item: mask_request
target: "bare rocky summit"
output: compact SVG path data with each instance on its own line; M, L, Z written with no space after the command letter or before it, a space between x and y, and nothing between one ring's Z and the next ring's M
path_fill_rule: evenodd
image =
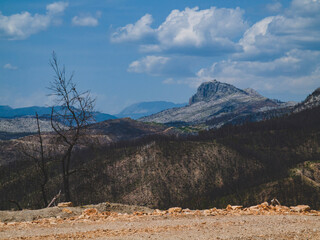
M147 122L167 123L182 122L189 124L198 124L217 119L217 120L213 125L213 127L219 127L227 123L231 122L236 118L248 116L252 114L275 109L285 108L292 104L266 98L261 95L252 89L241 90L232 85L214 80L215 81L206 82L200 85L196 94L191 97L187 106L178 108L169 109L153 115L139 119L142 121Z
M302 102L299 104L294 108L294 112L298 112L302 111L306 109L310 109L315 107L320 106L320 87L319 87Z

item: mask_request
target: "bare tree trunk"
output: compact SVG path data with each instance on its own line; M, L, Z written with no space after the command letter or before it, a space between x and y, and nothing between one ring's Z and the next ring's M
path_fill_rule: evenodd
M63 183L63 189L65 196L65 201L71 201L71 197L69 184L70 168L71 154L73 146L70 146L67 151L65 155L62 159L61 163L62 167Z
M44 152L43 143L40 126L38 114L36 113L37 126L38 130L38 134L40 146L41 163L38 162L38 163L40 166L43 176L43 180L41 185L41 189L43 198L44 204L46 207L48 204L48 202L46 194L45 185L47 184L48 180L48 175L46 167L45 160Z
M23 146L21 150L24 155L33 160L36 166L36 169L38 173L41 178L39 183L41 192L41 196L45 207L48 205L48 202L46 190L46 185L49 179L47 165L48 156L45 156L45 151L44 147L43 142L40 125L39 118L38 114L36 112L37 133L38 140L37 145L23 148Z
M51 125L53 129L58 136L58 145L63 146L65 152L61 156L62 177L63 185L63 189L66 201L71 201L71 197L69 185L70 167L71 167L72 153L73 148L79 143L79 141L85 134L84 130L94 119L94 105L95 99L91 98L89 91L81 92L77 92L76 85L73 81L73 73L68 79L66 76L65 68L59 66L55 53L53 52L50 63L55 73L55 77L49 88L52 92L52 95L56 97L56 104L60 107L58 108L52 107L51 118Z

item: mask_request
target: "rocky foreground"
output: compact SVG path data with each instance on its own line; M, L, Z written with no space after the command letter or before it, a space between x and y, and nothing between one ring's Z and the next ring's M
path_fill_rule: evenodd
M62 204L58 207L41 210L33 210L37 213L32 215L32 210L24 210L19 213L26 211L26 218L31 217L35 220L22 221L23 219L14 219L8 212L0 212L0 239L320 239L320 211L312 210L306 205L288 207L279 205L273 206L266 202L255 206L246 208L228 205L226 209L219 209L193 210L176 207L165 210L154 210L146 208L112 204L101 204L93 206L77 207L72 207L68 204ZM48 211L56 216L45 217Z

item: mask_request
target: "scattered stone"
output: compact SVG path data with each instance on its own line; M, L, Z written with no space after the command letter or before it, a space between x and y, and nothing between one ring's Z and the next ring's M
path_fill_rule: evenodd
M290 207L291 211L296 212L300 212L298 213L305 212L309 212L311 210L310 206L306 205L299 205L295 206L292 206Z
M163 210L156 209L152 212L150 212L138 209L134 212L128 214L119 213L111 211L103 211L96 208L87 208L82 211L81 215L76 215L81 213L74 208L64 208L60 210L64 213L73 214L68 217L63 218L57 213L56 217L42 218L39 216L35 217L31 222L24 222L23 224L31 225L36 224L47 224L54 225L62 223L65 221L74 222L108 221L114 221L118 218L126 219L130 218L134 219L138 217L147 217L148 215L155 216L162 216L165 218L172 217L195 216L223 216L227 215L230 216L253 215L297 215L316 216L320 216L320 211L315 210L311 210L310 206L306 205L301 205L288 207L279 205L273 206L265 202L258 205L245 208L235 205L229 205L224 209L210 208L212 209L197 210L183 209L179 207L173 207L163 211ZM12 220L7 223L0 222L0 226L13 227L17 224Z
M71 202L62 202L58 204L58 207L64 207L62 208L69 207L73 207L73 203Z
M133 215L138 216L142 216L146 214L143 212L134 212Z
M173 207L168 209L168 213L172 214L175 213L181 213L182 212L182 208L180 207Z
M155 215L162 216L166 214L168 212L166 211L162 211L158 209L155 209L153 213L151 214Z
M213 213L210 209L208 210L204 210L203 212L205 216L210 216L215 215L214 212Z
M201 216L202 214L200 210L195 210L193 213L193 215L197 216Z
M82 213L82 215L88 216L97 215L98 214L98 210L95 208L87 208L89 209L85 209Z
M70 214L73 213L72 211L66 208L63 208L62 211L63 212Z
M229 205L228 205L226 209L226 210L230 210L228 211L233 210L240 210L244 207L243 206L239 205L233 205L235 206Z

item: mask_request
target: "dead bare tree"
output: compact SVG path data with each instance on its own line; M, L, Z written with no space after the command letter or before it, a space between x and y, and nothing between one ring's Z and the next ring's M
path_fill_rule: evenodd
M41 178L40 186L41 188L42 198L45 206L49 205L48 204L46 189L46 183L47 185L49 179L48 176L48 169L47 165L50 153L49 148L47 154L45 154L44 146L41 131L38 113L36 112L37 133L37 137L38 139L33 146L32 144L24 147L23 146L21 150L23 154L34 161L37 169L40 174Z
M73 74L69 77L66 76L65 67L59 65L55 52L53 52L50 64L55 74L54 79L51 83L49 88L52 92L51 95L55 96L55 107L52 107L51 118L51 124L54 131L58 136L59 146L63 149L60 160L62 171L63 190L66 201L71 201L71 197L69 183L70 174L75 171L70 171L72 156L72 154L76 145L86 136L86 129L88 125L94 121L94 114L93 116L95 99L92 98L89 91L82 92L78 92L76 85L73 81Z

